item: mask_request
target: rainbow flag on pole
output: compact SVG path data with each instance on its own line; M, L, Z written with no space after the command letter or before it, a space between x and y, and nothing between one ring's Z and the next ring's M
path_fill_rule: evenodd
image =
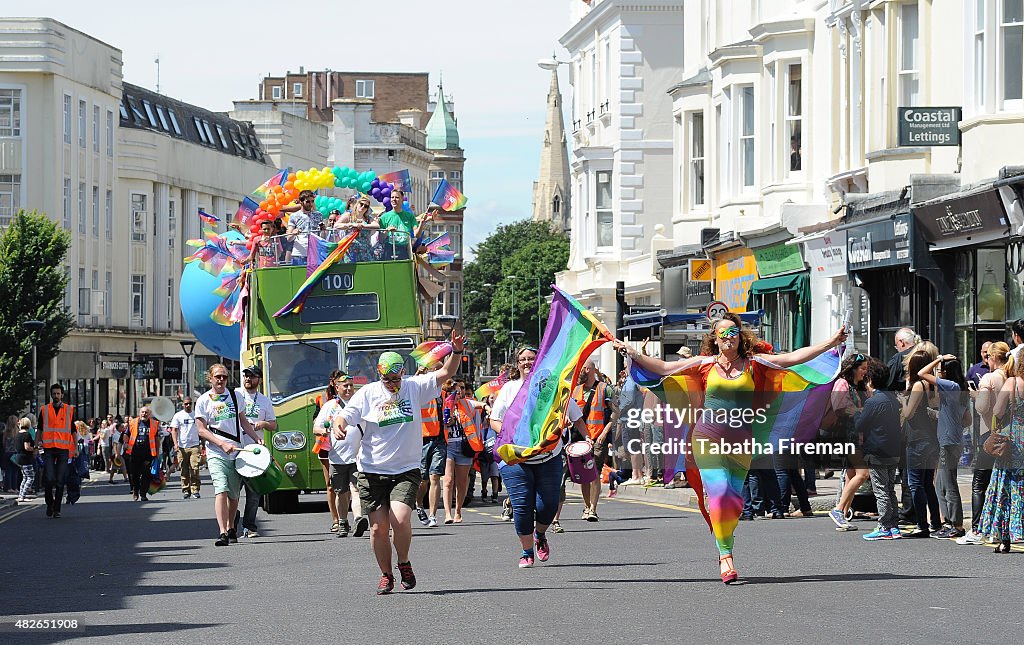
M412 186L410 172L407 168L399 171L378 175L379 182L383 184L391 184L396 188L400 189L407 193L412 190Z
M276 186L285 184L290 168L285 168L267 180L249 195L257 204L266 199L270 192L270 189Z
M547 325L533 368L502 421L502 428L495 445L496 454L507 464L516 464L536 455L553 450L559 441L564 423L566 406L585 360L601 345L614 339L608 329L570 295L552 285L554 293Z
M333 247L323 260L314 267L313 262L319 260L322 256L319 247L328 244L313 234L309 235L309 247L307 257L307 279L300 287L293 298L287 304L274 314L274 317L284 317L290 314L301 312L304 306L305 300L326 273L330 267L342 259L359 233L359 229L355 229Z
M453 211L465 208L469 200L459 191L448 183L446 179L441 179L440 183L433 196L431 202L438 205L445 211Z
M503 371L494 379L483 384L475 390L474 397L479 401L486 401L487 397L492 395L496 395L500 390L509 380L509 375L507 371Z

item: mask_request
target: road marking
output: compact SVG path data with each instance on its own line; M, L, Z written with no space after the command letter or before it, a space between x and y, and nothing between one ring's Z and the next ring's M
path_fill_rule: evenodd
M691 508L668 504L641 500L623 499L618 497L614 498L603 497L602 500L608 502L617 502L642 505L658 508L696 513L700 513L699 509ZM582 499L582 495L575 493L567 493L567 497L573 497Z
M1 524L17 516L25 513L36 507L31 505L23 508L14 510L7 513L0 517L0 524Z

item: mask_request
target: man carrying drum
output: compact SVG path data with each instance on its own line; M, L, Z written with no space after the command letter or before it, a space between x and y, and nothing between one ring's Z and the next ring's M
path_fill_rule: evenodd
M235 468L234 461L238 451L243 447L243 432L255 442L260 442L263 438L253 427L244 413L237 414L240 406L237 394L228 387L229 372L223 364L217 363L210 367L207 373L212 388L200 396L196 404L196 420L200 439L206 442L208 455L207 459L215 494L215 513L220 533L214 545L225 546L237 541L237 534L232 524L237 510L242 480Z
M586 434L582 437L574 436L574 440L583 440L592 443L594 460L597 471L600 475L607 460L610 441L610 430L616 426L618 414L618 406L612 391L602 379L595 358L588 358L581 371L579 379L580 383L573 392L573 397L581 410L586 427ZM585 507L582 517L584 521L598 522L597 506L601 490L601 482L599 477L598 480L580 485Z
M390 531L394 532L394 543L403 589L411 589L417 584L409 558L412 535L411 519L420 483L422 408L439 395L441 384L454 375L458 369L464 349L465 337L453 334L451 340L453 351L445 360L441 370L430 373L406 378L403 357L393 351L380 354L377 365L380 381L366 385L352 397L335 421L333 435L336 440L344 440L351 426L360 426L363 432L360 442L359 465L357 484L363 511L369 516L371 546L382 574L377 589L377 595L390 594L394 588Z
M244 414L256 432L262 436L263 431L275 431L277 427L276 417L270 399L258 390L262 379L262 369L258 364L243 369L243 386L235 389L238 400L244 409ZM260 500L260 496L247 480L243 480L246 498L242 520L243 538L259 538L256 520ZM239 520L236 513L234 528L237 533Z

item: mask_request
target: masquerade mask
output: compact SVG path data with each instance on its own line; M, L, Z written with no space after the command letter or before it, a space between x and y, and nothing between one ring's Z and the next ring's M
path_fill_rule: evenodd
M716 333L718 338L723 340L730 339L738 337L739 333L738 327L734 326L729 326L731 327L717 329Z

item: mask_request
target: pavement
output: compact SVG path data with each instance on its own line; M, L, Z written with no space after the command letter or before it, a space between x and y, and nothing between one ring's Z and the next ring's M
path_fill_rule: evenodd
M718 579L717 550L699 512L687 506L655 501L654 495L685 492L646 490L644 500L621 496L600 502L601 522L582 522L580 498L571 491L563 515L564 534L549 534L553 558L530 569L517 569L518 545L510 524L499 521L500 505L474 505L465 509L465 523L428 529L415 522L411 559L420 582L414 590L377 598L374 592L379 575L366 538L334 539L321 494L296 515L260 515L260 538L215 548L216 529L208 480L201 500L181 500L175 474L166 489L146 502L132 502L126 484L89 483L77 505L64 508L61 519L47 519L39 503L0 509L0 538L6 546L0 569L6 584L0 598L0 642L151 643L155 642L232 643L414 642L418 643L541 642L579 643L782 642L892 641L907 643L1017 641L1024 617L999 599L1019 597L1022 554L994 555L990 547L957 546L953 541L928 539L866 542L860 538L874 523L857 520L858 532L836 532L828 517L740 523L736 536L736 564L744 584L725 586ZM53 631L14 628L15 619L78 620L75 630Z

